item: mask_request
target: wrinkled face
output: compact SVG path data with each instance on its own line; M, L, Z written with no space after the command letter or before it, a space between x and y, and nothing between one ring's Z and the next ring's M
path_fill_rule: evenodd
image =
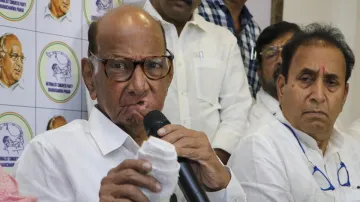
M263 48L261 58L262 56L262 61L261 68L258 69L258 74L261 84L261 85L265 92L266 92L276 99L277 99L277 92L276 81L278 76L280 72L280 68L282 63L281 53L283 45L289 40L290 40L293 35L293 33L286 33L273 41L269 44Z
M62 13L59 17L63 16L64 15L69 11L70 5L70 0L51 0L52 4L55 6L56 10L60 11Z
M191 19L191 17L194 11L198 6L199 5L201 0L152 0L153 5L163 18L172 22L182 22L180 23L186 22Z
M1 71L3 75L0 77L6 77L9 85L11 86L12 85L21 79L23 71L23 64L24 56L22 50L22 46L20 42L16 37L11 35L6 38L5 45L5 52L1 53L0 54L3 54L3 58L4 59L0 60Z
M114 80L108 77L105 73L106 65L98 61L98 71L95 76L93 84L94 88L93 92L88 86L92 99L97 99L99 106L109 117L114 123L124 128L126 132L138 131L140 127L143 131L143 116L140 112L147 109L156 110L162 110L167 91L172 79L172 71L164 78L157 80L148 79L141 67L141 64L137 64L132 76L128 81L120 82ZM107 30L97 36L97 42L99 45L98 58L111 58L115 59L126 58L130 58L134 60L141 60L147 57L154 56L160 56L165 55L165 45L162 31L158 24L149 26L145 25L137 25L135 23L125 28L123 26L121 29L113 28L120 31Z
M284 76L280 75L278 81L279 100L284 115L289 122L296 128L308 134L318 141L326 140L328 138L323 134L331 134L335 122L345 103L348 91L348 85L345 81L346 69L345 59L341 51L333 46L321 41L314 45L300 46L294 56L289 70L287 83Z

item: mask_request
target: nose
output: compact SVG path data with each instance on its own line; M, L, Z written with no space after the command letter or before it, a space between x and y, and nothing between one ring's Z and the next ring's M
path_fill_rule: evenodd
M316 103L320 103L324 102L326 98L325 93L326 88L322 80L322 79L319 78L313 85L312 88L312 94L311 99L312 103L314 100Z
M145 74L141 68L140 64L138 64L135 68L134 72L130 80L129 79L129 84L127 88L127 92L131 95L134 96L138 96L140 97L147 93L149 90L148 80Z

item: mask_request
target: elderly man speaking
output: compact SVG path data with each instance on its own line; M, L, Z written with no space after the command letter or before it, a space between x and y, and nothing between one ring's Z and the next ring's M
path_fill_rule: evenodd
M147 137L143 124L143 118L148 110L161 110L173 75L172 63L173 57L172 53L166 49L165 37L160 24L144 11L138 8L129 6L123 6L111 11L90 27L89 34L90 43L89 48L90 59L82 59L82 73L91 98L98 100L98 105L93 111L88 121L82 120L76 120L61 128L37 136L30 142L17 163L15 170L15 175L20 185L20 192L37 196L40 202L45 201L59 202L70 201L84 202L107 201L128 201L145 202L150 200L141 191L145 189L154 192L159 192L163 187L152 177L147 175L153 167L149 162L142 160L135 160L139 147ZM241 187L229 169L222 164L211 147L206 135L202 132L193 131L178 125L168 125L158 131L163 140L173 144L179 156L193 160L192 168L196 171L199 181L207 189L210 201L244 201L245 197ZM177 195L177 201L185 201L182 194L176 191Z

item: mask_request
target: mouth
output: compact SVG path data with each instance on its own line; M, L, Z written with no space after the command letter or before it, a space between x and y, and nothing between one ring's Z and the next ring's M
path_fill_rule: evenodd
M136 104L140 106L144 106L145 104L145 102L141 100L142 101L137 102Z
M327 117L328 116L327 113L326 113L322 111L317 111L311 110L313 111L308 111L304 112L305 115L309 115L318 117L322 116L323 118L323 116Z
M183 5L188 6L192 6L193 2L193 0L174 0L174 3L178 5L185 6Z

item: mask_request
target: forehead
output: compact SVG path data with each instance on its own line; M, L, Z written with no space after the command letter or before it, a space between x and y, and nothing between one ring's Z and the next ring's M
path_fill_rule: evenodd
M324 67L326 72L333 74L335 74L341 78L345 78L346 66L345 59L343 53L339 49L332 45L323 44L321 45L303 45L298 48L293 57L289 73L291 72L295 73L300 71L305 68L312 69L310 70L318 71L320 67Z
M4 44L7 49L10 50L10 49L15 50L21 50L22 48L22 46L19 40L14 36L8 36L7 38L6 36L5 42Z
M135 21L131 23L117 23L110 25L112 23L106 22L102 23L98 28L99 33L97 37L97 41L99 49L99 53L104 54L110 53L111 54L132 57L142 56L157 55L164 53L165 44L161 28L159 24L153 24L154 22L148 24L143 22L137 22Z

